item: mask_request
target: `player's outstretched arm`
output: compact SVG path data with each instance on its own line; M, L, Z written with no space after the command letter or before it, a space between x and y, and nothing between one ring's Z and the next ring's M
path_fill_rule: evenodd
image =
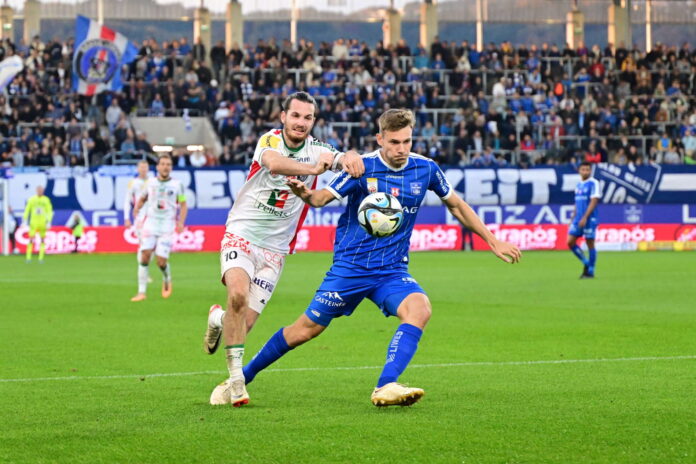
M288 179L287 185L291 188L292 192L306 203L313 207L322 207L335 199L335 196L329 191L325 189L319 190L314 190L310 189L302 182L297 179Z
M463 225L484 239L491 249L494 254L504 261L510 263L518 263L521 257L521 252L518 247L509 243L498 240L485 225L469 205L460 197L456 193L452 193L444 202L454 217Z
M333 158L328 156L320 156L318 163L314 165L303 163L297 161L281 155L279 152L272 150L266 150L261 158L261 162L272 174L276 174L289 176L312 175L319 175L326 171L331 165Z
M363 175L365 171L364 163L362 158L359 153L353 150L349 150L344 154L336 155L336 159L334 162L337 168L341 169L353 177L357 178Z

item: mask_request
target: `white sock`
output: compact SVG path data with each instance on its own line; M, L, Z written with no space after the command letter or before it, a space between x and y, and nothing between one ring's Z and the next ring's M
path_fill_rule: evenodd
M162 272L164 281L168 281L167 282L171 280L170 266L168 262L167 263L164 269L160 268Z
M235 345L232 347L225 347L227 364L231 380L245 379L242 371L243 363L244 348L243 345Z
M214 327L218 328L222 328L223 326L222 320L226 311L223 310L219 307L217 307L211 314L210 320L214 326Z
M138 265L138 293L145 294L146 292L148 281L148 266Z

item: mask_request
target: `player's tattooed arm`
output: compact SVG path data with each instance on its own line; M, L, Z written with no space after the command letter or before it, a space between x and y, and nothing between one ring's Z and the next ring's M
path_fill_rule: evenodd
M294 194L300 198L306 203L313 207L322 207L337 198L331 193L331 192L325 189L319 190L313 190L308 188L306 184L296 179L288 179L287 184L291 189Z
M460 197L455 192L443 201L454 217L463 225L484 239L491 249L494 254L502 260L509 263L518 263L521 257L521 252L517 246L497 239L493 233L489 230L469 205Z
M317 164L315 165L305 163L301 163L297 161L281 155L280 153L274 150L266 150L261 158L261 162L272 174L276 174L290 176L313 175L318 175L326 171L331 165L332 159L327 156L321 156Z
M357 178L363 175L365 171L364 163L362 158L359 153L353 150L349 150L344 154L340 154L336 155L336 166L346 172L353 177Z

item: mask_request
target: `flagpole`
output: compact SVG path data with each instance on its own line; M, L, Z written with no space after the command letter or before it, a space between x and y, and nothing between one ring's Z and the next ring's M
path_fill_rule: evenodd
M103 0L97 0L97 21L99 25L103 25L104 23L104 9Z

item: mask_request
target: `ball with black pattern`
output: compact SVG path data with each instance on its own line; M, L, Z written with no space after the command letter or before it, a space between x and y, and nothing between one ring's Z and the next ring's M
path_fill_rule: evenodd
M395 233L400 227L404 221L404 214L400 202L393 196L389 194L381 192L377 192L369 195L363 199L358 208L358 221L365 231L369 234L375 237L386 237Z

